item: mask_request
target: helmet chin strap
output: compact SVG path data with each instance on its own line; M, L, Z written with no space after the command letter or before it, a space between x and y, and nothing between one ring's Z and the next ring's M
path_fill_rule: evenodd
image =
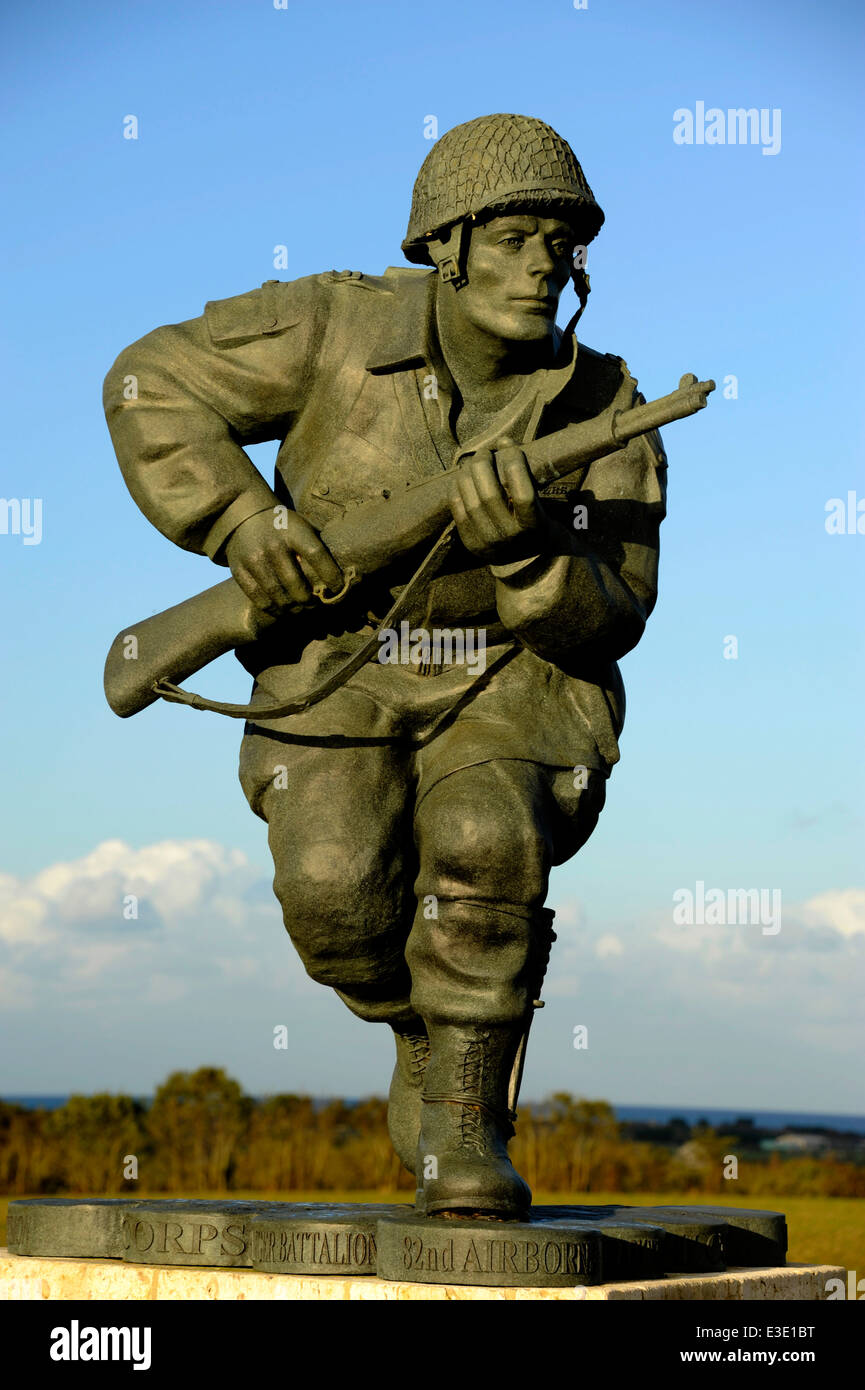
M430 251L442 282L451 284L456 291L468 283L466 271L470 236L474 215L471 214L461 220L456 228L452 228L448 241L444 242L438 239L431 239L429 243ZM454 240L454 231L456 231L455 245L450 245ZM441 254L445 247L450 249Z
M563 337L568 338L574 331L586 307L591 287L589 277L585 270L581 268L573 268L571 274L572 282L579 301L579 306L563 331Z

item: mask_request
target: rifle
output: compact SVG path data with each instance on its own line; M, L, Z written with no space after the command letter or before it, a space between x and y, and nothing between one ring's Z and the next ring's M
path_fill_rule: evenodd
M228 651L253 641L287 615L266 613L256 607L232 577L117 634L107 656L104 677L105 694L112 711L125 719L161 698L245 718L250 713L247 706L218 705L179 689L177 684ZM439 540L397 602L400 606L432 565L447 535L440 534L451 519L449 492L451 474L472 451L458 450L450 469L408 486L392 497L363 502L323 527L321 537L346 579L339 594L328 594L324 584L315 583L311 602L337 603L354 585L437 535ZM716 383L685 374L676 390L664 397L627 409L603 413L590 420L572 425L525 445L525 457L538 489L564 477L581 487L591 462L624 449L631 439L702 410ZM301 704L283 707L286 714L315 703L341 683L368 658L367 644L339 671ZM259 717L277 717L272 711L261 711Z

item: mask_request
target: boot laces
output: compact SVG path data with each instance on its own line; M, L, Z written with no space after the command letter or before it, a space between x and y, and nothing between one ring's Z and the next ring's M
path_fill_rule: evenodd
M427 1034L405 1034L404 1037L409 1049L409 1066L412 1073L418 1080L422 1081L430 1054L430 1042Z

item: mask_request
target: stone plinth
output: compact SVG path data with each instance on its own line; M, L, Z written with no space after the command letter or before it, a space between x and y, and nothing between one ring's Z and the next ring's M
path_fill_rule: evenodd
M772 1268L744 1268L704 1274L673 1274L659 1279L570 1287L497 1288L450 1284L422 1284L380 1279L374 1276L352 1278L264 1273L247 1269L122 1264L115 1260L10 1255L0 1248L0 1300L108 1300L131 1301L165 1300L346 1301L521 1301L532 1300L585 1301L825 1301L827 1280L847 1277L844 1269L830 1265L790 1265Z

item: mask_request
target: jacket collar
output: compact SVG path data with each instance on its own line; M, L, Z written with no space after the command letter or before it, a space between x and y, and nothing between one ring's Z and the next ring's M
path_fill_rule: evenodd
M375 373L411 369L428 362L431 357L430 332L434 312L436 272L432 270L425 275L390 273L386 272L386 278L393 280L393 298L388 306L390 313L365 365L368 372Z
M386 278L393 278L393 294L386 322L365 364L366 370L374 374L413 369L434 360L436 355L432 346L437 275L434 269L420 276L410 271L403 277L399 267L386 271ZM557 325L554 330L554 364L537 375L541 393L547 403L558 394L573 374L577 356L577 339L570 333L567 340Z

